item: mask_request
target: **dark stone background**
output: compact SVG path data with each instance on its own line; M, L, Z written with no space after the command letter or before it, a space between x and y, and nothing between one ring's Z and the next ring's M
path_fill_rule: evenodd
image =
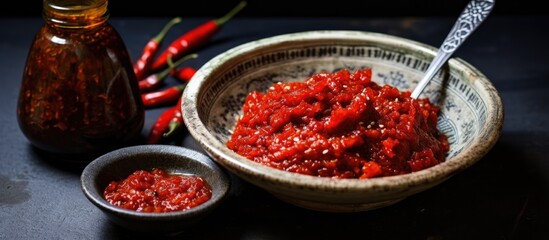
M267 0L247 0L248 6L237 16L242 17L371 17L434 16L457 16L470 0L364 0L360 1L352 0L319 1L279 0L275 1ZM118 0L111 0L108 5L112 17L173 17L177 16L190 17L219 17L238 4L239 0L219 1L196 0L192 1L185 0L124 1ZM541 7L544 1L536 0L497 0L492 14L499 15L547 15L547 8ZM29 1L13 1L0 7L0 17L29 16L40 16L42 3L38 0Z

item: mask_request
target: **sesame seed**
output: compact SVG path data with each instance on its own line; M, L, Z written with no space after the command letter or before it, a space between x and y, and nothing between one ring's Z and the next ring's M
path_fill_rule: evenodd
M329 152L328 149L326 149L322 151L322 155L323 153L324 155L328 153Z

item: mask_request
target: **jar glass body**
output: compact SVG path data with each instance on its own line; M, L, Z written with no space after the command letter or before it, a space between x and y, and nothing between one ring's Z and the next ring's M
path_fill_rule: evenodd
M130 143L140 135L144 122L144 110L131 60L121 36L107 21L106 0L77 1L57 0L44 0L44 14L45 23L36 34L27 57L20 90L17 109L18 123L23 133L34 146L49 152L61 154L100 154Z

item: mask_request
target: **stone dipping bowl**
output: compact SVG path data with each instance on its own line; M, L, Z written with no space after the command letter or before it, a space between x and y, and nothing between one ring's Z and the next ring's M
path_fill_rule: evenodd
M226 200L231 185L231 181L226 171L204 154L182 147L170 145L138 145L123 148L109 152L95 159L86 166L81 175L81 186L84 194L89 201L103 212L112 222L141 236L147 236L152 238L160 236L171 236L176 235L198 224ZM159 168L173 174L187 174L200 176L212 187L212 195L209 200L199 205L186 210L156 213L134 211L111 205L103 196L103 192L111 181L119 181L127 177L137 170L145 170L150 171L155 168Z
M230 150L226 144L232 133L238 118L242 113L241 108L248 93L254 90L265 91L276 82L302 81L314 74L323 71L334 71L345 68L352 71L363 68L372 68L372 80L380 84L389 84L403 91L412 91L425 72L437 51L435 47L399 37L378 33L359 31L332 31L328 30L292 33L260 39L237 46L213 58L198 70L184 91L182 108L184 121L190 133L216 162L245 181L264 189L283 201L307 209L329 212L350 212L365 211L392 205L410 196L432 188L471 166L484 157L498 140L502 128L504 116L502 102L498 92L487 77L473 66L458 58L451 58L423 91L419 98L426 97L441 108L438 125L439 129L449 137L450 149L444 162L423 170L401 175L366 179L338 179L305 175L272 168L250 160Z

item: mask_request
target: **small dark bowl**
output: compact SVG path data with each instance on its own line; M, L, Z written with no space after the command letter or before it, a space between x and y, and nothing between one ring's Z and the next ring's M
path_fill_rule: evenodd
M99 157L87 165L81 174L81 186L87 199L100 209L115 223L125 228L139 232L159 234L176 234L197 223L220 205L227 195L230 185L230 179L226 172L205 155L195 151L181 147L168 145L141 145L128 147L116 150ZM203 177L212 187L212 198L204 203L188 210L163 213L147 213L124 209L110 204L103 198L103 191L110 182L114 180L118 181L128 176L137 170L151 170L155 168L161 168L173 173L194 174Z

